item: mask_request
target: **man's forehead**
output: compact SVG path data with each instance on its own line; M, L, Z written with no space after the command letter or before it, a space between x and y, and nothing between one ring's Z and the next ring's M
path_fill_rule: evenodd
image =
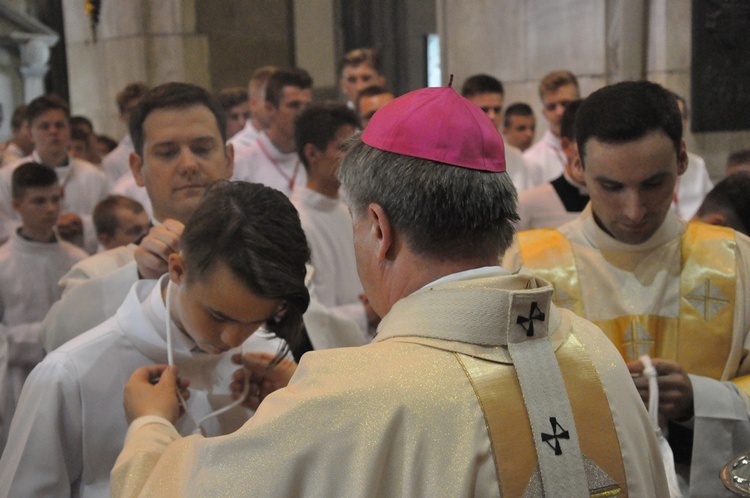
M561 86L554 90L548 90L542 94L542 101L556 100L577 99L579 95L579 91L575 84L571 83L566 84Z
M170 136L182 135L183 133L192 132L191 135L211 137L212 136L221 136L216 118L209 108L201 104L184 107L172 107L155 109L148 114L143 123L143 129L144 143L155 139L160 141Z
M304 88L294 85L287 85L282 87L282 93L281 98L282 100L293 99L309 100L312 96L312 89L308 88Z
M25 191L24 198L47 197L51 196L60 195L62 191L62 188L59 183L53 183L55 184L44 186L37 186L27 187L23 190Z
M371 73L377 75L378 73L368 62L364 62L354 65L348 65L344 66L343 71L345 73Z
M34 118L33 122L29 123L32 125L39 122L64 121L67 123L68 119L64 111L60 109L48 109L40 114Z

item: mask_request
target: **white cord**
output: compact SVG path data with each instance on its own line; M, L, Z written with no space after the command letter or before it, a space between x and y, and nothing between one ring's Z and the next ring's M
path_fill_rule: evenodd
M202 425L206 420L220 415L240 405L248 395L250 386L248 372L243 369L245 379L243 391L239 398L226 406L210 413L197 421L190 412L186 401L181 394L180 390L177 388L177 394L179 401L185 412L185 414L195 426L194 434L200 434L205 436ZM172 342L171 317L171 291L172 281L168 280L165 303L166 311L166 335L168 364L174 367L174 362Z

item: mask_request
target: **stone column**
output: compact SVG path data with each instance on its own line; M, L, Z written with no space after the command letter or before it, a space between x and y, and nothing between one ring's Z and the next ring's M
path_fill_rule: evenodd
M24 101L28 103L35 98L43 94L45 90L44 85L44 78L49 68L48 63L50 56L50 48L56 44L58 40L57 35L39 35L24 33L12 33L11 38L18 42L21 58L21 64L20 71L24 88Z

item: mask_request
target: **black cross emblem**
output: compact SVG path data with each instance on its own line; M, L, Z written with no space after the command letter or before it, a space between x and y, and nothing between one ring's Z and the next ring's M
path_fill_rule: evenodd
M517 318L517 322L526 332L527 337L530 337L534 335L534 320L545 321L545 315L538 307L537 302L532 302L530 308L529 317L525 317L520 315ZM528 327L526 325L528 321Z
M548 434L542 433L542 441L547 443L555 451L555 455L557 456L562 454L562 450L560 444L560 439L570 439L569 432L566 430L557 422L556 417L551 417L550 422L553 430L553 434ZM562 431L558 433L558 427ZM550 441L554 440L554 446Z

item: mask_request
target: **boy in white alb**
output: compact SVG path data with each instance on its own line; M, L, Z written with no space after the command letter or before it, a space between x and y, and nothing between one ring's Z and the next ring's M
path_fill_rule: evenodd
M62 295L57 282L75 263L87 257L86 253L73 245L59 239L53 230L60 213L62 196L57 176L53 170L36 163L27 163L15 168L12 177L13 207L22 219L22 224L0 248L0 341L7 342L7 357L0 357L1 369L7 369L6 378L0 375L0 449L4 447L15 406L27 375L45 355L39 337L41 322L51 306Z
M315 270L312 277L317 299L334 313L356 321L362 332L362 345L370 338L369 332L380 320L363 297L363 289L356 270L350 214L347 207L339 198L340 183L336 177L341 156L341 143L354 133L359 123L355 113L342 104L334 106L314 105L303 111L295 123L297 148L299 156L307 172L307 185L296 185L290 199L298 211L311 251L311 261ZM353 345L348 342L338 344L337 347ZM315 338L311 337L312 347L319 350L314 343Z
M8 444L0 462L0 496L109 496L109 473L122 446L127 428L119 394L135 368L165 362L177 366L189 383L189 397L182 404L185 414L177 425L183 435L199 432L210 437L229 433L239 428L253 412L233 404L230 387L236 367L231 356L242 349L282 355L287 346L277 337L293 340L309 298L304 282L309 254L295 209L283 195L261 185L224 181L210 189L182 235L180 254L171 254L168 274L157 280L139 280L132 288L115 316L50 353L29 377L20 400ZM263 324L270 331L253 334ZM217 140L215 146L223 152L223 141Z

